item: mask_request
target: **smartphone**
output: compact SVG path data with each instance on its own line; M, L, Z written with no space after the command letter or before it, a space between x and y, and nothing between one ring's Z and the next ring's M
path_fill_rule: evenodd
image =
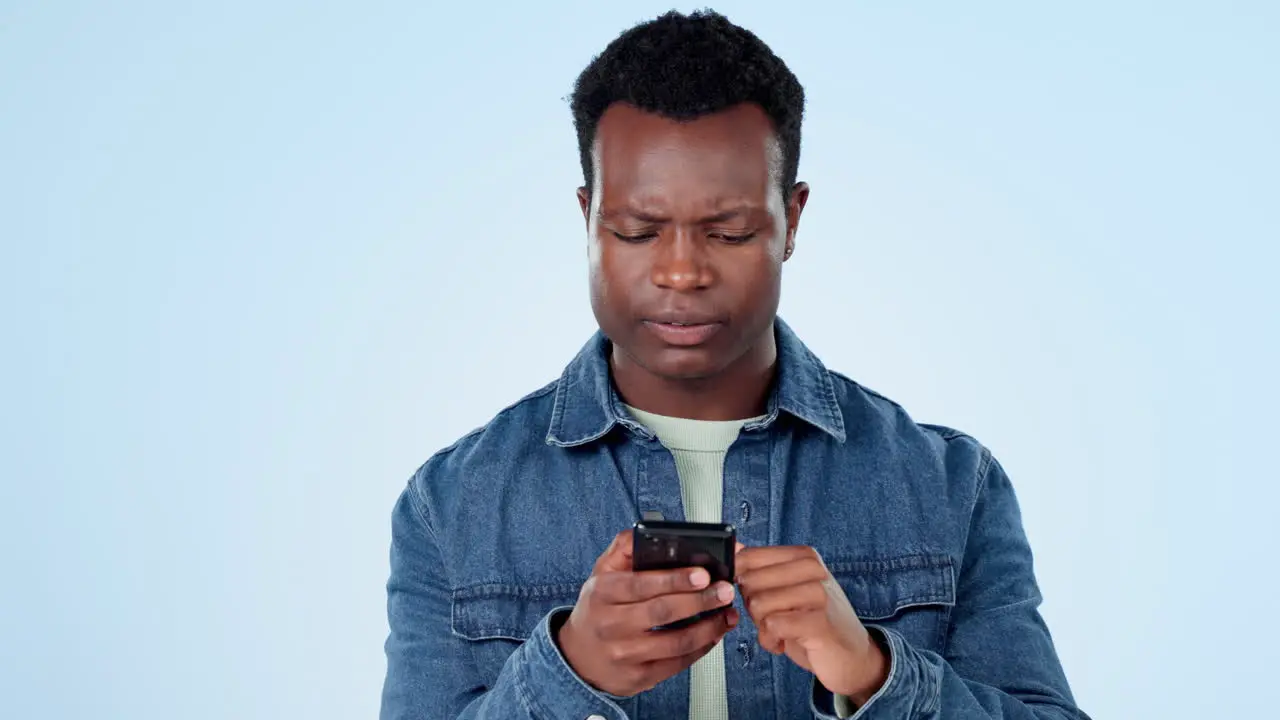
M708 571L712 584L719 581L734 582L735 527L731 524L641 520L633 527L633 569L637 571L703 567ZM658 627L653 630L672 630L686 627L732 606L730 604Z

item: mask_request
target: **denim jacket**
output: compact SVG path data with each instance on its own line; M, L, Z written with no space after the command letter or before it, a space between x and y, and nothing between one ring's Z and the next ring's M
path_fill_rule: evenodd
M824 367L784 323L777 320L778 369L765 416L746 425L724 459L723 517L747 546L807 545L816 549L864 623L888 642L889 680L854 717L872 719L1080 718L1039 608L1041 599L1015 496L1008 477L987 449L960 431L915 423L899 405ZM573 605L598 555L646 510L683 520L680 487L673 456L652 433L628 415L609 378L607 339L597 333L556 381L507 408L485 425L430 458L411 479L393 509L386 676L381 709L382 719L463 718L683 719L688 717L689 674L685 671L638 695L623 699L593 689L567 665L551 634ZM737 598L742 621L724 637L729 716L738 720L835 717L830 692L791 660L761 650L754 625Z

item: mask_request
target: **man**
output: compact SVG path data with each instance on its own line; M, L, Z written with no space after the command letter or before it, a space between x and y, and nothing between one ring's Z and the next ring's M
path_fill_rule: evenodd
M1042 618L1030 553L1008 477L986 449L959 431L917 424L896 404L827 369L777 316L782 264L792 256L809 187L796 181L804 91L792 73L757 37L713 12L671 13L622 33L578 78L572 100L585 180L577 195L587 228L591 304L601 329L557 380L499 413L492 421L431 458L412 478L394 510L383 719L436 718L1080 718ZM740 541L735 582L710 585L705 570L633 572L628 528L648 510L672 519L734 523ZM733 608L676 631L651 628L732 602Z

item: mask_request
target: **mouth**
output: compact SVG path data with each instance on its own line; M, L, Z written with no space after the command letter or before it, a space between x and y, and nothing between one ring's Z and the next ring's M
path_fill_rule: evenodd
M644 326L660 340L668 345L686 347L701 345L706 342L719 331L722 326L721 322L686 319L676 320L644 320Z

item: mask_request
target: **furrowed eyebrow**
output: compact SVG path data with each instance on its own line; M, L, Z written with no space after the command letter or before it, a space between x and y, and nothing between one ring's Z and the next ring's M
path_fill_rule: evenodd
M751 208L747 206L740 206L701 218L699 224L709 224L723 222L751 214Z
M624 216L647 223L658 224L670 221L669 217L633 208L620 208L600 212L600 218L613 220ZM710 224L727 221L751 214L754 208L743 205L700 218L697 222L701 224Z
M626 209L621 213L646 223L660 224L669 221L669 217L634 209Z

